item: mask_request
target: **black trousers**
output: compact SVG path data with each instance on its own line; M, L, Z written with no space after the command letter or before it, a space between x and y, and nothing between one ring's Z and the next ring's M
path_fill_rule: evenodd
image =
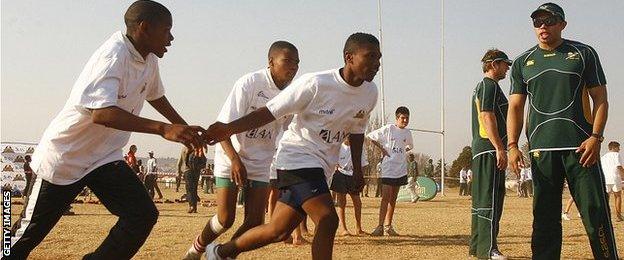
M77 182L69 185L56 185L37 177L32 185L30 194L26 201L24 209L20 217L14 224L12 230L11 255L5 259L26 259L32 250L44 239L61 217L63 213L85 186L89 187L111 213L119 217L118 221L111 229L108 235L99 247L93 252L85 255L85 259L130 259L136 253L146 240L157 220L158 211L135 173L125 162L120 160L106 164L94 170Z
M155 189L157 176L154 174L147 174L145 177L144 185L146 190L147 190L148 194L150 197L150 199L153 199L155 195Z
M189 171L185 171L187 172L184 172L185 183L186 193L186 197L191 207L196 207L197 203L200 198L199 199L197 188L198 190L198 185L200 174L199 172Z

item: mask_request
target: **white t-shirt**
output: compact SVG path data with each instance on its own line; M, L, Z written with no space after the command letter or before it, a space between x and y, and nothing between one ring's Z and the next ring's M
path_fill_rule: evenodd
M460 170L459 182L462 183L467 183L468 181L468 174L467 170L461 169L463 170Z
M157 163L156 158L149 158L147 162L147 173L150 174L155 174L157 171Z
M521 171L521 181L533 180L532 179L532 173L530 168L522 168Z
M116 106L135 115L139 115L145 100L151 101L160 98L164 95L164 90L159 73L157 56L151 53L144 59L122 32L116 32L102 45L95 52L90 58L73 86L71 93L63 108L46 129L32 157L31 165L35 173L43 179L57 185L69 185L79 180L95 169L105 164L119 160L123 160L122 148L127 144L131 133L107 127L103 125L93 123L90 109L97 109Z
M338 171L345 175L352 176L353 176L353 165L351 155L351 151L350 146L347 145L343 143L340 148L338 164ZM369 164L364 147L362 150L361 161L362 167L364 167L368 165Z
M621 166L624 167L624 160L622 157L622 155L617 152L608 152L601 157L601 163L605 179L605 184L612 184L621 183L622 181L618 171L617 166Z
M238 153L244 166L246 167L248 179L265 182L269 182L269 174L270 167L276 146L276 138L283 126L284 121L281 117L280 119L255 129L245 132L237 134L231 137L233 146ZM275 84L271 76L269 69L263 69L243 76L237 81L225 102L217 119L220 122L228 123L240 118L254 111L259 108L264 107L268 101L273 98L282 91ZM230 178L231 172L231 162L225 153L220 143L215 146L215 166L214 170L215 176L225 178Z
M377 142L388 152L389 156L382 159L381 172L381 178L399 178L407 175L407 148L413 148L413 141L410 130L404 128L402 129L393 124L389 124L378 129L368 134L366 137Z
M283 136L284 133L290 123L292 119L291 115L284 117L284 124L281 130L275 139L275 148L270 167L270 180L277 180L277 173L275 164L277 147L278 147L280 141Z
M306 168L323 168L327 179L333 172L333 168L337 164L340 146L349 133L361 134L365 132L370 114L377 102L377 86L372 82L364 82L358 87L351 86L340 76L339 69L306 74L299 78L272 100L267 103L267 108L277 118L290 114L295 114L292 120L279 143L275 165L278 170L292 170Z

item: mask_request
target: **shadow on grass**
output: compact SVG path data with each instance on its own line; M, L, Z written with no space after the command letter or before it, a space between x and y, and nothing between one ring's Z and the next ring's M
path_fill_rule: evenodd
M469 241L469 235L430 235L432 236L424 235L421 236L417 235L401 235L403 236L387 237L361 237L360 239L350 240L342 240L337 243L348 245L351 244L362 244L362 240L366 240L366 243L388 246L396 246L398 247L408 245L440 246L445 246L454 245L458 246L465 245L467 246Z

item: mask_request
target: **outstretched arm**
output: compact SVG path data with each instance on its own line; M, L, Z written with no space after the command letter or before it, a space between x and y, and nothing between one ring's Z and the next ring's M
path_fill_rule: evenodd
M199 133L203 131L203 128L196 126L190 126L179 124L169 124L137 116L118 107L114 106L90 110L92 113L92 122L98 124L108 127L124 131L138 132L142 133L157 134L168 140L181 143L190 149L202 147L202 141Z
M230 137L231 135L254 129L271 122L275 120L275 118L267 107L262 107L236 120L226 124L221 122L216 122L208 128L205 139L208 144L213 145Z

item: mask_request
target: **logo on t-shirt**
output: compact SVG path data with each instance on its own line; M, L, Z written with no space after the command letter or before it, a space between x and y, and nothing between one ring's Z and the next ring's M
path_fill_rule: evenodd
M325 142L330 143L342 143L344 139L350 133L346 132L338 131L337 132L333 132L329 130L324 129L320 131L319 135Z
M264 91L259 91L261 92L258 92L257 96L260 97L267 99L267 100L269 99L271 99L262 92Z
M319 114L324 115L332 115L334 113L335 109L320 109L318 112Z
M580 56L578 52L568 52L567 55L568 56L564 59L570 59L577 60L581 57Z
M365 117L366 113L367 112L363 110L359 110L361 111L358 111L354 117L355 118L363 119Z
M526 66L530 66L534 65L535 61L534 63L534 60L529 60L526 62Z
M393 147L392 150L393 153L397 153L402 154L404 152L404 148L400 147Z
M267 129L254 129L249 131L248 131L245 136L248 138L255 139L272 139L272 134L271 130Z

